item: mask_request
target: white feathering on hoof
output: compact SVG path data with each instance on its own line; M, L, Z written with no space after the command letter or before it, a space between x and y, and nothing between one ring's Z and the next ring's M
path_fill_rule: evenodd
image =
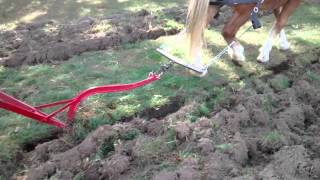
M244 48L241 44L237 42L238 43L236 43L229 48L229 54L231 58L237 61L243 61L241 62L245 61Z
M288 41L284 30L281 30L279 36L280 40L280 44L279 46L280 50L281 50L285 51L290 49L290 43Z

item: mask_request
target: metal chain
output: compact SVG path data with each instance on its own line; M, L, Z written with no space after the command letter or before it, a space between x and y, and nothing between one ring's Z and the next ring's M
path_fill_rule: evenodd
M220 59L228 50L228 48L229 48L236 43L236 41L232 41L228 46L224 48L221 52L212 59L206 67L206 69L210 66L216 61ZM171 60L170 62L162 65L161 66L159 70L155 72L156 75L160 77L165 73L172 67L174 63ZM251 26L245 30L239 37L240 38L248 31L251 29Z
M155 74L160 77L166 72L173 66L173 62L172 61L168 61L170 62L162 65L161 66L160 68Z
M208 65L206 66L207 68L211 66L215 61L220 60L223 55L226 54L226 53L230 47L231 48L236 42L235 40L233 41L226 47L216 55L213 59L209 61ZM238 38L240 38L253 27L251 26L249 26L246 30L242 32Z

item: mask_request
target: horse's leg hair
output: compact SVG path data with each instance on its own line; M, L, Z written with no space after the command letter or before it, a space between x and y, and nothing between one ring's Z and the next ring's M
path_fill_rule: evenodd
M284 27L287 23L290 16L294 11L300 4L301 0L289 0L282 8L278 8L274 10L274 13L276 17L276 21L271 30L270 31L269 36L266 42L262 47L260 50L260 53L257 59L262 62L268 62L269 60L270 51L272 50L273 42L276 36L280 38L280 49L283 50L287 50L290 48L290 44L287 40L286 35L284 29Z
M234 41L237 42L233 44L229 50L229 54L234 60L243 61L245 60L244 49L242 45L241 45L239 41L237 41L235 37L241 26L245 24L248 20L250 18L251 10L254 6L252 5L238 5L234 7L234 13L232 17L230 19L225 25L223 29L222 34L227 43L230 44Z

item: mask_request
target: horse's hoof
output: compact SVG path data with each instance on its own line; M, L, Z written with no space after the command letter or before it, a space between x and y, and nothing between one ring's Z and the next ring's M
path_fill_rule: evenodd
M264 63L268 62L269 60L269 56L271 49L269 51L269 47L268 49L264 48L261 48L260 51L260 53L258 57L257 56L257 61Z
M232 59L236 60L234 61L245 62L246 58L244 55L240 55L236 56Z
M232 59L233 64L235 64L237 66L242 67L243 66L243 62L244 62L246 61L241 61L234 59Z
M261 54L257 57L257 61L262 62L260 63L265 63L269 62L269 57L262 54Z
M280 43L279 48L281 51L286 51L290 49L290 44L287 42L282 42L284 43Z

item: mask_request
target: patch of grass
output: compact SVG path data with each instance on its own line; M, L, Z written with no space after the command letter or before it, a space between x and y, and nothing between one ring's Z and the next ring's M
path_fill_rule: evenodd
M157 158L163 157L164 154L169 152L171 151L169 147L166 142L166 138L165 136L151 137L153 138L146 136L142 135L138 136L138 137L136 141L135 150L134 150L136 155L139 159L139 164L141 163L142 166L146 165L144 164L152 163L156 160L154 159Z
M277 91L285 90L285 89L289 88L290 84L290 82L289 78L283 75L279 75L275 76L270 82L270 85Z
M195 111L191 112L187 116L188 120L193 123L197 121L199 118L204 117L202 116L208 117L210 116L210 112L211 112L209 108L208 107L206 102L199 104Z
M173 171L177 169L177 165L171 162L163 161L165 162L162 162L159 166L159 170L162 171L164 170L169 171Z
M193 123L197 121L199 117L197 115L193 114L188 114L188 116L187 117L190 122Z
M105 139L97 153L100 158L101 156L101 159L103 159L108 156L111 155L109 154L115 151L115 146L114 144L116 140L116 138L111 138L109 139Z
M138 175L134 177L133 176L133 180L149 180L149 178L145 176Z
M154 156L151 154L155 153L154 154L156 157L160 152L161 154L161 149L164 149L162 148L163 146L163 139L159 138L156 138L155 140L145 144L144 147L145 153L149 154L150 156Z
M131 130L130 130L125 133L120 135L120 139L125 140L131 140L135 139L139 134L141 132L137 129L133 129Z
M48 131L49 133L52 129L53 131L53 127L48 126L34 122L31 122L28 127L20 128L18 132L13 133L11 136L20 144L26 144L30 142L32 142L39 139L46 139L44 138L48 137ZM36 132L35 130L36 128Z
M205 95L203 95L202 100L201 98L200 102L202 101L194 112L192 112L188 115L188 119L192 122L196 122L198 119L199 118L204 116L206 117L210 117L210 114L215 107L219 104L226 100L225 93L225 88L215 87L213 89L209 89Z
M275 130L276 131L273 131L269 133L265 136L263 138L263 144L271 144L276 143L280 141L282 136L281 133Z
M312 53L312 51L310 52L305 52L299 55L298 58L299 56L299 61L296 63L300 66L303 67L310 64L314 61L318 59L319 58L317 54L318 53ZM311 50L306 50L309 51Z
M192 152L188 150L181 150L183 151L178 151L178 157L180 161L182 161L188 158L194 158L196 159L200 157L195 153Z
M108 32L111 28L112 30L112 26L109 21L105 20L102 21L98 24L94 25L92 29L91 28L90 33L100 33L98 32L104 33Z
M215 87L211 90L209 90L209 95L207 97L207 107L210 109L212 109L217 105L226 99L226 91L224 87Z
M85 176L84 172L79 172L78 175L77 173L73 179L74 180L85 180L85 179L84 175Z
M140 109L141 111L141 105L139 104L123 104L125 105L118 104L116 110L112 112L111 116L111 120L112 118L113 122L116 122L124 118L128 118L134 116Z
M224 144L216 145L215 148L219 151L223 153L229 151L233 148L233 145L229 143Z
M233 92L238 92L245 88L246 83L243 81L235 81L237 82L232 82L230 83L230 87L231 87Z
M271 115L273 106L272 97L269 95L265 96L263 96L262 101L262 107L263 111L268 113L269 115L270 113Z
M209 117L210 113L210 109L208 108L206 104L204 104L204 103L200 105L198 111L199 109L200 115L204 116Z
M2 161L12 161L12 158L14 158L10 155L17 153L18 151L17 143L13 141L9 141L5 139L1 139L0 144L1 151L0 152L0 157ZM3 136L2 138L4 138Z
M176 148L176 133L174 129L175 128L168 128L166 135L166 142L168 147L172 150Z
M268 126L271 127L272 127L272 122L273 124L271 117L272 117L272 113L273 107L276 107L277 109L278 105L277 102L273 100L271 95L269 94L268 94L262 97L262 110L267 113L268 113L269 117L268 122Z
M148 180L149 178L145 176L138 175L134 177L133 176L133 180Z
M165 29L183 29L184 27L184 25L173 20L169 19L168 19L165 24Z
M84 125L80 123L76 123L73 127L73 131L72 135L71 135L74 142L80 142L85 139L85 137L91 132L85 127L84 126Z
M90 130L94 130L100 126L105 124L109 124L110 121L102 116L97 116L93 118L88 121L85 122L86 124L87 122Z
M158 108L168 103L169 101L168 97L164 97L161 95L153 95L153 96L150 101L151 108L152 107Z
M279 131L275 130L273 130L264 136L261 141L261 145L267 149L271 152L275 151L275 150L280 148L283 144L283 136Z
M319 75L316 73L311 71L307 71L306 74L309 81L320 81L320 75Z

